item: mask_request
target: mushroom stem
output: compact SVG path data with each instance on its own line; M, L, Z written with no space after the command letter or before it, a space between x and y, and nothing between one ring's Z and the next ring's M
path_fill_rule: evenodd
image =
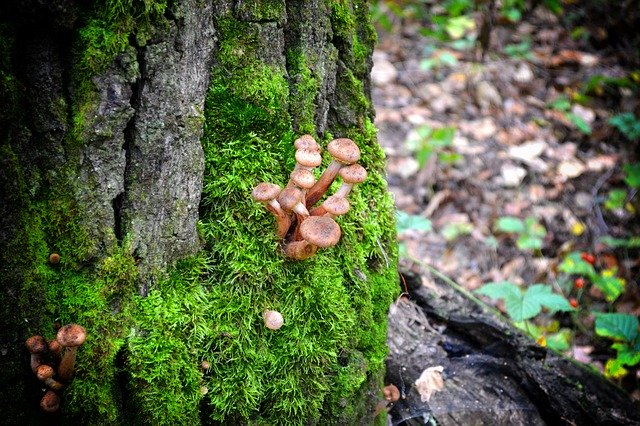
M36 372L38 379L45 383L46 386L53 390L59 390L63 388L63 384L53 379L54 370L51 366L43 364L39 366Z
M299 241L294 241L290 242L283 247L283 251L287 257L297 260L303 260L307 259L315 254L317 250L317 246L315 246L304 240Z
M77 348L83 344L86 338L86 331L82 326L75 324L69 324L59 328L56 338L61 346L65 347L65 351L58 368L58 375L61 380L67 382L71 381L73 376L76 357Z
M289 216L282 210L276 200L271 200L270 202L265 204L267 210L273 214L276 220L276 232L277 236L281 239L285 237L291 225L291 220Z
M46 353L48 349L48 346L46 341L43 337L38 335L34 335L27 339L25 343L30 353L31 353L30 364L32 371L35 373L38 368L42 363L42 355Z
M343 182L339 189L338 189L334 195L338 197L346 198L349 194L351 190L354 185L353 183Z
M66 382L70 382L73 377L76 357L77 347L67 347L58 368L58 375L60 379Z
M344 165L334 159L325 170L313 186L307 191L306 198L306 206L311 207L325 194L329 187L335 179L339 171Z

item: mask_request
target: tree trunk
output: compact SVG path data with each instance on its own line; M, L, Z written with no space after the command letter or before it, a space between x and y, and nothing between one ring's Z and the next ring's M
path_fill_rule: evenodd
M386 310L397 293L395 231L392 205L383 176L383 154L375 139L368 77L375 34L368 17L368 4L362 0L306 1L170 1L134 0L89 2L57 1L9 1L0 5L0 139L1 356L4 384L0 391L4 420L16 424L35 423L48 417L75 424L315 424L370 424L384 377ZM285 259L274 231L274 219L264 207L250 200L251 189L261 180L285 185L295 164L292 140L304 133L314 134L324 147L332 137L351 137L360 147L369 178L350 193L351 213L338 219L343 234L340 243L302 262ZM89 331L86 343L78 349L75 378L61 393L61 408L52 416L37 409L44 387L31 371L25 340L36 333L52 340L60 324L79 323ZM284 315L284 327L274 332L263 327L263 310L276 309ZM52 252L60 255L58 264L48 261Z

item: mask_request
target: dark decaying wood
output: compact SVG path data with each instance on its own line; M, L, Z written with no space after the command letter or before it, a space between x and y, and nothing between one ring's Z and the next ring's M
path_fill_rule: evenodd
M491 310L435 277L422 279L414 273L403 273L409 289L409 298L402 297L390 309L388 342L390 351L387 363L387 383L393 383L400 389L401 398L389 408L390 423L394 425L436 424L441 425L540 425L549 424L592 425L613 424L625 425L640 424L640 411L623 391L596 372L540 346L517 329L497 317ZM426 368L442 366L443 389L433 393L428 402L423 402L414 382Z

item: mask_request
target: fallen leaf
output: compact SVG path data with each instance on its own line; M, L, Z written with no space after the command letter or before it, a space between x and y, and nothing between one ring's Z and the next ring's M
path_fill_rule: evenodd
M508 154L511 158L520 160L526 163L531 163L540 157L547 147L546 141L538 140L533 140L524 143L520 145L509 147Z
M419 378L415 381L415 385L421 397L422 402L428 402L433 394L439 391L442 391L444 387L444 380L441 373L445 370L443 366L435 366L433 367L429 367L423 371Z
M560 163L558 167L558 173L563 177L567 179L575 178L581 175L586 170L586 166L581 162L577 160L567 160Z
M520 185L527 173L525 169L521 167L515 166L510 164L506 164L502 166L501 171L502 184L506 187L516 187Z

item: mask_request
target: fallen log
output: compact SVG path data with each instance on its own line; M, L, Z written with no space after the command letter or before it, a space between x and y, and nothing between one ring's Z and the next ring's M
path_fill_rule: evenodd
M387 372L386 383L395 384L400 391L400 399L390 405L388 413L389 425L556 425L640 425L640 410L624 391L595 371L586 366L538 345L521 331L499 317L488 307L436 276L428 277L423 284L421 275L407 271L403 276L407 285L408 297L402 297L390 309L389 320ZM423 381L416 387L416 380L423 375Z

